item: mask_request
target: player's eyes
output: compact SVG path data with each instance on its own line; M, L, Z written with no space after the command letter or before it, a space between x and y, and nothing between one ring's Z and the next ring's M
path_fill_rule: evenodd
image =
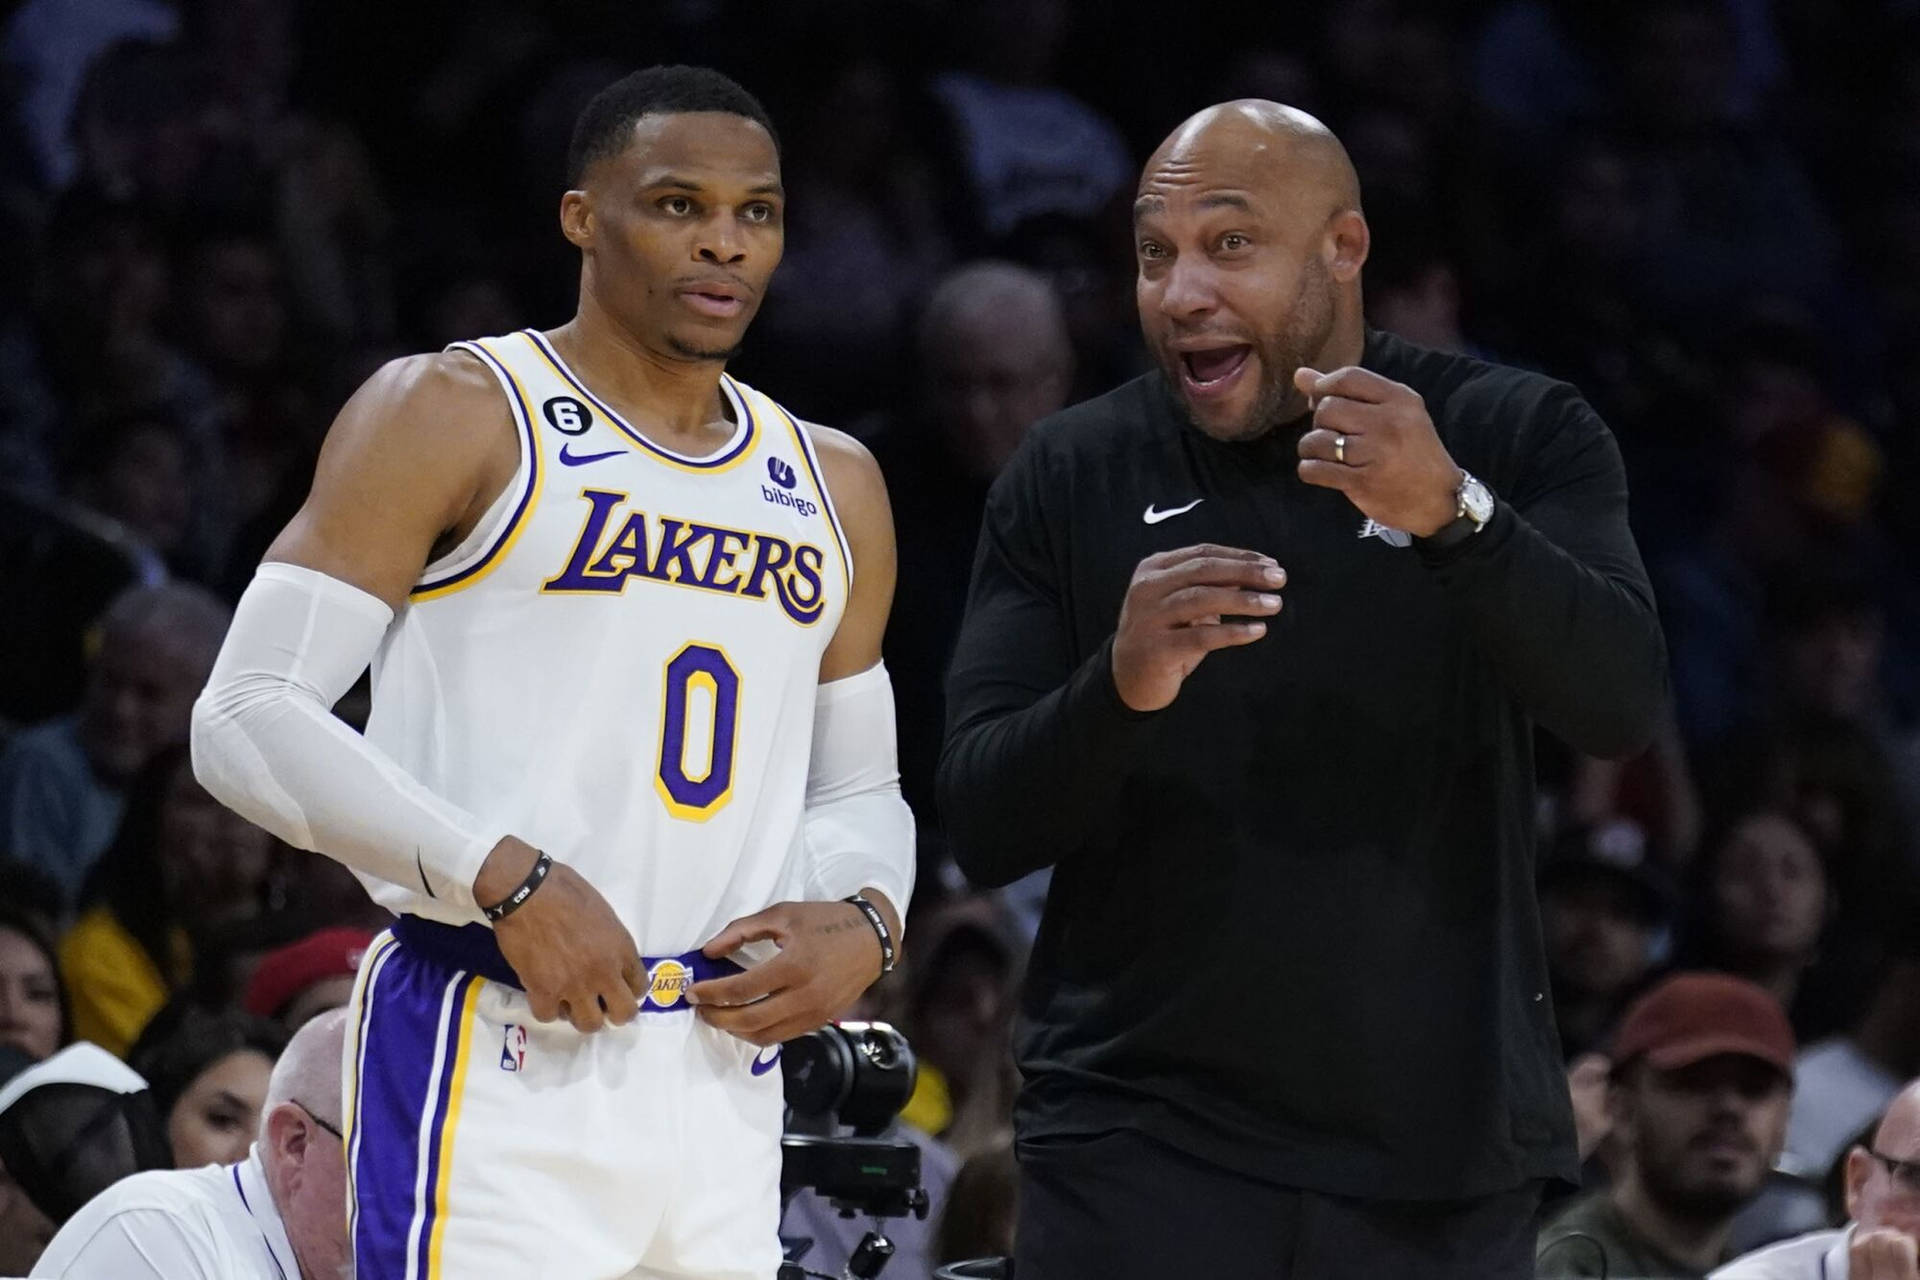
M1165 250L1163 246L1155 242L1148 241L1141 243L1138 247L1138 254L1144 260L1156 261L1165 257Z
M691 200L684 196L669 196L662 199L658 204L662 211L674 216L684 216L692 211L693 207Z
M1220 245L1223 251L1236 252L1249 246L1251 242L1247 237L1239 233L1229 233L1221 238Z
M763 224L773 221L774 211L771 205L763 203L757 203L747 206L743 212L747 221Z

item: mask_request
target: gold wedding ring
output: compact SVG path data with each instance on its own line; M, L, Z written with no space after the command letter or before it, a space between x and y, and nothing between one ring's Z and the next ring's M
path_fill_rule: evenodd
M1341 464L1345 465L1345 452L1347 437L1342 434L1335 437L1334 445L1335 461Z

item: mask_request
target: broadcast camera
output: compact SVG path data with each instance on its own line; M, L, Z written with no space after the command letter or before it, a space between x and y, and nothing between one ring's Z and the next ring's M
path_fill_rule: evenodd
M880 1137L913 1093L916 1065L910 1046L899 1032L885 1023L845 1022L826 1026L782 1045L782 1067L788 1122L782 1141L782 1210L798 1190L813 1189L845 1217L927 1217L928 1199L920 1184L920 1150L911 1142ZM869 1231L856 1248L839 1278L804 1269L796 1256L782 1265L779 1280L873 1280L895 1252L893 1244L877 1231Z

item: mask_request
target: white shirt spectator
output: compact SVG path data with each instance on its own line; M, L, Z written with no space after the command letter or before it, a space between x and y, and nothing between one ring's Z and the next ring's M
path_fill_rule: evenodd
M1812 1232L1767 1247L1741 1257L1710 1274L1707 1280L1849 1280L1849 1248L1854 1228L1850 1227Z
M298 1280L302 1273L268 1187L256 1145L244 1162L233 1166L211 1165L196 1170L147 1172L123 1179L88 1203L56 1234L31 1276L87 1280Z
M1878 1118L1902 1087L1903 1081L1860 1052L1851 1039L1838 1037L1812 1045L1799 1056L1795 1072L1796 1085L1782 1164L1789 1171L1812 1180L1822 1179L1839 1156L1864 1128Z

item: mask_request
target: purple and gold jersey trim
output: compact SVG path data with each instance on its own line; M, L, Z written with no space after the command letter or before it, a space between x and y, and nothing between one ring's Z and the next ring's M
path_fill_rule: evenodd
M452 573L423 580L409 592L412 601L431 600L476 583L503 560L530 521L541 491L542 474L539 443L525 393L509 369L478 340L456 343L454 347L477 355L493 370L506 391L521 432L528 461L527 480L514 511L495 537L491 546L474 562Z
M463 1092L471 1058L474 1009L486 979L476 974L444 969L382 939L385 944L370 962L355 1013L359 1034L349 1110L350 1230L357 1275L432 1280L441 1276L448 1193Z
M702 474L712 474L727 470L744 460L758 434L757 423L745 398L734 387L731 379L722 374L720 383L739 416L740 425L733 440L717 453L702 457L683 455L658 445L630 424L583 383L539 332L530 329L521 331L535 346L560 378L570 385L579 396L604 414L615 427L657 460L677 469Z

